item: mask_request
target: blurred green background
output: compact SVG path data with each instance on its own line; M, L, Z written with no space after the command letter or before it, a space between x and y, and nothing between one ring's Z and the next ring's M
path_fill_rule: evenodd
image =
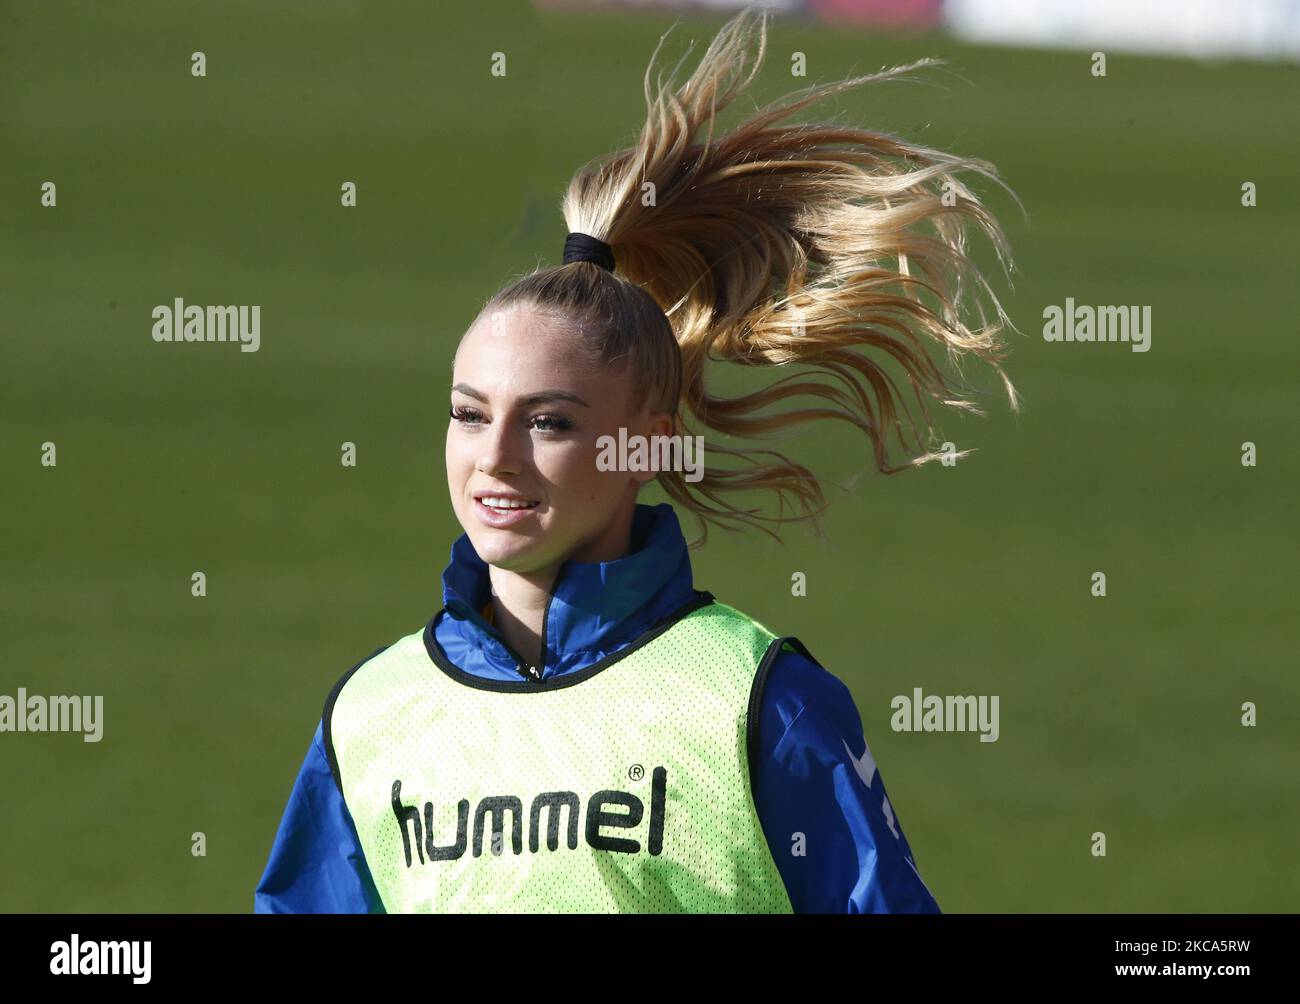
M441 465L451 353L482 301L515 274L558 261L565 232L558 201L571 173L589 158L628 143L642 124L642 70L673 13L539 13L523 3L36 3L0 2L0 372L4 542L0 579L0 693L104 694L104 741L57 734L0 734L0 909L7 911L248 911L287 797L331 685L353 662L421 625L441 604L439 576L457 534ZM817 112L993 162L1026 203L1027 221L997 189L981 188L1005 223L1021 268L1013 289L994 279L1020 329L1008 367L1026 401L1018 418L975 364L989 418L943 417L944 436L978 451L955 467L863 478L864 444L841 428L803 436L789 448L837 486L825 540L795 528L783 543L716 533L694 559L697 585L804 643L854 691L872 750L927 882L945 911L1291 911L1300 907L1295 555L1297 312L1297 66L1110 56L1107 78L1093 78L1087 54L964 47L942 35L901 38L776 19L754 100L929 54L950 59L949 68L828 101ZM151 309L178 296L191 303L261 304L262 349L153 343ZM1153 348L1044 343L1041 310L1070 296L1078 303L1152 305ZM916 687L933 694L1000 694L1001 738L891 732L889 699ZM693 37L700 53L723 16L686 15L668 42L669 66ZM769 375L716 373L717 387L739 387ZM340 184L358 183L358 208L339 207ZM808 79L790 78L792 51L807 53ZM342 442L358 443L359 466L339 466ZM1257 183L1259 207L1240 206L1241 182ZM38 205L45 180L58 184L57 209ZM1109 596L1090 596L1090 574L1107 572ZM807 598L790 596L791 572L808 574ZM1241 727L1242 702L1257 702L1259 726ZM58 444L58 468L39 465L44 441ZM507 77L489 75L490 53L507 53ZM208 574L207 598L189 595L194 570ZM194 50L206 52L207 78L189 74ZM1246 440L1258 444L1258 468L1239 463ZM1094 831L1107 833L1107 857L1089 854ZM192 832L207 834L207 857L190 855Z

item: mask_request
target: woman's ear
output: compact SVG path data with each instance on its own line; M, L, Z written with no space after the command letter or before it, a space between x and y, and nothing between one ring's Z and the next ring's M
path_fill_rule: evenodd
M667 438L673 435L674 427L674 418L667 413L643 410L637 417L634 426L627 431L646 438L647 457L662 457L660 437ZM659 471L655 469L629 472L632 480L640 486L648 483L658 477Z
M673 416L663 412L652 412L649 417L648 436L671 436L673 432Z

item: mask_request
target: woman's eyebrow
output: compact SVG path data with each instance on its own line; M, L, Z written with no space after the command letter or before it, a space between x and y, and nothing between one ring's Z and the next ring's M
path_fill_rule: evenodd
M591 407L588 403L577 395L567 391L555 389L536 392L521 399L521 403L525 405L531 405L553 401L568 401L584 407ZM453 385L452 390L486 403L487 399L485 395L466 384L461 383Z

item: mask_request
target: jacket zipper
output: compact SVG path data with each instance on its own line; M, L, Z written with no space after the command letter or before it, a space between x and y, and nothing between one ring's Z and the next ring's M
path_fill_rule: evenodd
M542 685L541 669L545 668L547 653L547 626L550 607L564 569L562 564L547 600L541 628L541 652L540 665L533 665L523 658L506 640L503 634L493 627L493 633L516 663L516 671L524 678Z
M547 628L550 608L567 563L561 566L554 581L545 606L541 630L541 649L540 668L544 669L547 657ZM528 667L536 674L533 678L539 683L543 682L536 667Z
M526 660L508 643L500 632L493 632L516 664L516 671L526 679L531 679L539 683L541 682L540 675L536 667L528 664Z

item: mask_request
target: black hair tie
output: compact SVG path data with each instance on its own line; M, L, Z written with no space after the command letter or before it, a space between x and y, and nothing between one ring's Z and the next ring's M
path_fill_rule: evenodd
M586 234L572 232L567 235L564 247L563 264L579 261L594 263L612 273L615 267L615 262L611 246L603 241Z

